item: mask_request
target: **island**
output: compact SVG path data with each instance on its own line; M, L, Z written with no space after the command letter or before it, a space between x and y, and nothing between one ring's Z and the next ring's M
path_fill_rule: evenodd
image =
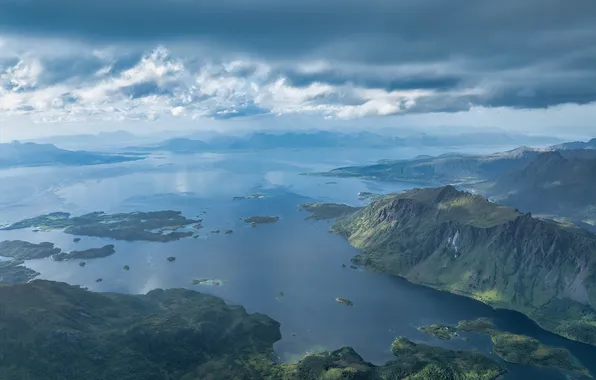
M144 241L167 242L176 240L194 235L191 231L176 231L192 225L196 225L200 220L189 219L181 215L180 211L166 211L138 212L111 214L106 214L102 212L94 212L79 216L72 216L68 213L62 212L56 212L27 219L11 224L0 229L1 230L12 230L28 228L37 228L43 230L63 229L65 233L73 235L111 238L117 240L136 241L140 240Z
M228 230L227 230L223 233L226 234L232 234L233 232L234 231L230 229Z
M192 285L198 285L215 286L219 286L224 284L228 282L226 280L212 279L204 278L200 278L198 279L193 279L191 282Z
M130 270L130 267L127 265L126 264L123 268L123 270L128 271Z
M442 340L449 340L456 336L457 332L457 328L449 325L441 324L432 324L434 325L420 327L419 330L435 337Z
M60 248L55 247L53 243L47 242L37 243L37 244L19 240L9 240L0 242L0 256L13 258L17 260L28 260L46 258L61 252Z
M249 379L294 380L356 379L367 380L398 379L495 379L506 371L500 364L475 351L452 350L415 343L403 337L397 338L391 346L394 359L379 367L366 362L350 347L307 355L296 363L287 364L274 361L273 344L281 339L280 323L262 314L250 314L241 306L229 305L219 298L187 289L153 290L144 295L90 292L81 287L44 280L35 280L25 284L0 286L0 326L13 334L6 334L2 342L5 354L0 364L0 378L38 380L72 378L73 373L87 380L121 379L134 380L161 379ZM22 360L23 356L37 360Z
M476 320L467 320L461 321L455 326L440 324L435 324L428 327L421 327L420 330L434 336L439 339L446 340L450 339L458 335L457 331L472 332L490 335L493 345L494 352L504 360L511 363L549 367L560 370L574 372L591 378L590 374L567 349L550 347L543 344L538 340L534 338L522 335L514 334L497 330L490 319L486 318L480 318Z
M77 238L79 237L73 239L74 244L75 243L77 243L81 241L81 238Z
M176 260L176 258L172 256L171 256L167 258L167 261L172 262Z
M109 256L115 253L115 249L114 245L106 245L100 248L92 248L80 251L71 251L70 253L62 252L52 255L51 259L55 261L67 261L73 259L88 259L101 258Z
M79 261L79 266L82 267L86 266L86 262L85 261L81 261L80 263Z
M596 345L596 265L596 235L566 224L535 218L529 213L522 213L513 208L497 204L479 195L458 190L451 185L437 188L418 188L372 201L369 205L336 219L331 231L345 238L363 252L352 258L352 262L368 269L405 278L411 282L473 298L495 307L510 309L526 314L544 328L567 338Z
M237 200L254 199L263 199L265 198L265 194L251 194L253 195L245 196L235 196L234 195L233 200Z
M279 216L254 216L244 219L244 223L248 223L256 225L257 224L264 224L277 222L279 220Z
M299 205L300 210L304 210L312 214L305 219L308 220L316 220L333 219L341 217L353 213L360 208L349 206L344 204L326 203L305 203Z
M343 304L347 306L353 306L353 302L350 300L345 298L339 297L338 296L335 300L338 302Z

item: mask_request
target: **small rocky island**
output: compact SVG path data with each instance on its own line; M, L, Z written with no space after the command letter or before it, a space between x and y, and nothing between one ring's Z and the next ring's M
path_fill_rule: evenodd
M216 279L200 278L196 278L198 279L193 279L191 282L192 285L198 285L215 286L219 286L224 284L228 282L225 280Z
M473 379L494 380L506 371L500 364L475 351L452 350L415 343L403 337L397 338L391 346L394 359L379 367L366 362L350 347L307 355L294 364L281 364L274 360L273 344L281 338L279 322L261 314L248 314L243 307L230 305L216 297L185 289L152 290L145 295L89 292L81 287L43 280L35 280L30 283L0 287L0 325L13 334L6 334L2 342L4 355L0 365L0 378L37 380L58 379L82 378L88 380L120 379L135 380L160 379L246 379L297 380L353 379L368 380L399 379ZM23 356L37 360L22 360Z
M52 255L51 259L55 261L65 261L73 259L88 259L101 258L109 256L115 253L115 249L114 245L106 245L100 248L92 248L84 250L78 251L71 251L70 253L62 252Z
M168 257L167 260L168 262L172 262L176 260L176 258L172 256Z
M353 302L351 300L341 297L337 297L335 300L338 302L343 304L347 306L353 306Z
M248 223L256 225L257 224L264 224L277 222L279 220L279 216L254 216L247 218L243 219L245 223Z
M181 215L180 211L155 211L151 212L137 212L113 214L106 214L102 212L96 212L74 217L64 212L57 212L26 219L1 228L0 230L11 230L29 228L34 228L42 230L48 230L63 229L65 233L73 235L111 238L116 240L169 242L194 235L191 231L177 231L188 226L200 224L200 220L189 219Z
M458 332L471 332L484 334L488 334L491 338L493 345L494 352L504 360L511 363L549 367L564 371L574 372L585 377L591 377L589 373L567 349L550 347L543 344L537 339L522 335L514 334L497 330L491 320L487 318L480 318L476 320L467 320L461 321L456 325L436 324L426 327L420 327L419 330L442 340L449 340L459 335Z
M245 196L235 196L234 195L233 200L237 200L254 199L264 199L266 195L264 194L251 194L253 195Z

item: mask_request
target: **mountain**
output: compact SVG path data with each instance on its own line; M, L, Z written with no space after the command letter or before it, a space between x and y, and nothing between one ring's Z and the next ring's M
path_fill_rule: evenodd
M508 133L501 131L485 131L481 132L472 132L452 134L447 133L437 134L418 133L409 135L402 138L404 144L410 146L425 146L444 147L467 146L481 145L484 146L503 146L532 145L545 146L555 144L561 142L557 138L545 136L533 136L521 134Z
M145 139L135 135L127 131L121 130L117 131L109 132L100 132L97 134L81 134L69 135L51 136L28 141L31 142L41 144L52 144L65 149L105 149L117 147L121 147L142 141Z
M207 151L232 150L256 150L279 149L332 148L387 148L399 146L399 140L365 132L354 134L348 134L321 131L309 133L291 132L282 134L254 133L242 137L234 136L215 136L206 141L190 138L179 138L169 139L157 144L137 147L128 147L127 150L148 151L167 151L175 153L195 153Z
M0 168L24 166L66 165L88 165L105 164L129 161L142 159L142 157L134 157L119 155L114 155L82 151L73 151L61 149L51 144L22 143L15 141L16 142L0 144Z
M308 131L306 132L287 132L283 133L263 132L257 132L242 136L216 135L209 135L205 133L197 133L184 137L166 140L156 144L141 146L128 146L127 150L148 151L168 151L176 153L190 153L221 150L256 150L279 149L345 148L384 149L418 146L451 146L488 145L496 146L513 145L526 142L541 145L558 142L559 140L547 137L535 136L510 135L503 133L471 133L451 135L434 135L418 134L402 137L366 132L350 132Z
M564 143L557 145L553 146L553 148L558 150L579 149L596 149L596 138L594 138L586 142L577 141Z
M380 367L366 362L348 346L334 351L307 355L296 364L279 364L274 360L273 343L281 338L279 323L263 314L248 314L243 307L227 305L219 298L184 289L154 290L144 295L90 292L76 286L42 280L35 280L26 284L0 286L0 379L7 380L84 379L89 380L117 379L122 380L262 380L308 380L347 379L373 380L392 379L495 379L505 371L500 364L475 351L451 350L414 343L403 337L397 338L390 347L395 359Z
M315 173L319 175L341 177L362 177L390 181L409 181L432 184L445 184L481 181L493 178L506 172L521 168L540 154L541 150L525 147L521 147L506 152L483 155L478 155L451 153L434 157L428 156L421 156L413 159L390 161L384 161L374 165L362 166L354 166L338 168L325 173Z
M495 204L480 196L456 190L452 185L438 188L416 189L375 201L350 215L339 219L332 228L363 251L354 261L381 272L403 277L413 282L471 297L496 307L511 309L526 314L548 330L572 339L596 345L596 236L581 229L564 226L555 222L537 219L528 214L521 214L515 209Z
M503 204L514 205L519 208L537 213L551 214L589 222L596 224L596 154L591 158L585 158L571 155L567 157L563 156L568 151L551 151L542 153L524 167L505 173L497 178L492 185L485 191L488 195Z
M195 140L184 138L173 138L164 141L160 143L153 146L148 146L143 148L142 150L147 151L165 151L182 154L185 153L195 153L199 152L208 151L212 149L211 145L203 141L199 140ZM130 147L126 149L135 149Z

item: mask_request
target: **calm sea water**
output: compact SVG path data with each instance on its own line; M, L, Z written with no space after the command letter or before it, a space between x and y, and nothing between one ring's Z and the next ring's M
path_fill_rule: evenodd
M255 153L179 155L155 154L145 161L103 166L24 168L0 171L0 223L11 222L48 212L63 211L79 214L93 211L120 212L174 209L189 217L202 217L204 226L198 239L189 238L169 243L125 242L83 237L81 242L73 243L73 236L57 231L35 233L29 230L0 231L0 240L19 239L35 242L50 241L66 251L115 244L116 254L103 259L87 260L87 267L79 267L78 262L55 262L48 259L27 261L27 265L40 272L42 278L83 285L94 291L111 291L138 294L157 288L185 287L216 295L231 303L243 305L248 311L264 313L281 322L283 338L274 347L282 360L294 360L311 351L352 346L367 360L379 364L393 358L388 349L395 336L404 335L413 340L451 348L474 348L490 354L491 345L488 337L471 334L469 343L463 340L439 341L418 331L418 326L441 322L448 323L481 317L492 317L499 328L536 337L548 344L567 348L587 367L596 374L596 348L567 340L546 332L518 313L493 309L476 301L414 285L398 278L350 268L350 258L359 253L342 238L328 232L329 221L304 221L307 214L298 210L298 203L328 201L360 205L356 194L361 191L385 192L406 190L414 185L407 183L393 183L305 176L300 173L326 170L339 166L374 162L384 158L406 158L418 155L444 153L437 150L361 151L352 150L274 151ZM563 379L563 375L551 370L508 364L507 379ZM279 215L278 223L251 228L239 219L254 215ZM190 285L193 278L208 278L226 281L220 286ZM245 196L253 193L267 193L266 199L232 200L233 196ZM335 302L336 297L345 297L355 302L352 308ZM176 256L175 263L166 262L167 256ZM230 236L222 233L228 229L235 231ZM211 234L214 229L221 229L221 234ZM130 271L123 271L124 264L130 266Z

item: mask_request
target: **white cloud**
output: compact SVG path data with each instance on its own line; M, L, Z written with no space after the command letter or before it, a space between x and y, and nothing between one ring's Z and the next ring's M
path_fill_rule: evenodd
M539 82L540 76L527 70L512 71L488 75L483 80L469 83L465 82L442 89L407 83L412 78L417 80L427 74L432 78L459 76L465 68L465 62L454 61L438 63L369 66L358 64L345 64L321 60L308 60L293 62L269 61L249 57L231 56L227 59L210 57L203 48L182 47L98 46L63 40L39 40L0 36L0 120L18 120L18 124L57 125L106 125L113 123L118 130L128 123L160 120L191 125L228 125L234 128L242 124L258 127L262 121L240 121L206 122L212 119L227 119L234 116L264 114L283 116L266 120L270 123L274 120L296 127L302 122L286 122L291 118L305 117L310 126L328 128L332 125L344 128L367 125L424 127L440 125L461 126L493 126L537 133L544 131L561 133L561 126L584 134L596 118L596 105L563 105L546 109L523 110L476 107L457 112L434 113L444 104L471 104L467 98L493 95L510 84L511 79L525 77ZM392 86L385 84L396 78L399 90L392 90ZM350 77L374 79L369 81L351 81ZM324 81L327 74L337 76L335 80ZM301 76L308 79L301 82L290 74ZM7 127L5 122L0 131L7 136Z
M340 118L354 118L373 115L386 115L401 112L408 109L405 104L415 104L416 98L430 93L417 91L388 92L382 89L367 89L348 84L334 85L316 82L300 87L293 86L282 74L274 74L273 64L247 59L237 59L220 62L194 62L188 57L175 57L162 45L144 55L133 67L119 71L115 68L119 63L118 51L110 48L98 49L87 48L87 55L97 60L98 68L84 77L67 77L58 83L40 83L40 75L47 69L43 66L44 56L34 57L35 52L19 53L24 56L16 64L2 68L3 88L0 94L0 111L10 115L28 116L36 121L125 120L151 120L167 115L196 117L234 115L251 106L275 114L311 113ZM313 73L329 67L328 63L318 61L297 64L297 72ZM77 60L70 51L66 54L70 59ZM352 104L346 105L341 102L348 98Z

